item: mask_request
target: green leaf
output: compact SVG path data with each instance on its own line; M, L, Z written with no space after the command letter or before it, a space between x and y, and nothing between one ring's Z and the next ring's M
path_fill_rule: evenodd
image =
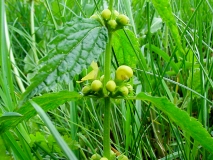
M200 72L200 68L193 68L195 69L191 72L189 74L187 81L187 85L190 89L191 88L198 93L202 94L201 93L201 85L200 87L201 83ZM199 98L201 96L196 95L198 94L192 93L193 98L195 97ZM188 95L190 95L190 91L188 90L187 89Z
M17 117L23 116L21 114L14 112L6 112L1 116L6 117L10 117L8 118Z
M14 155L16 155L17 159L29 159L29 157L25 149L25 152L23 148L24 147L21 147L17 140L16 138L15 140L14 134L9 131L8 131L3 134L1 136L5 143L6 141L8 147L9 146L12 150ZM2 156L1 159L3 158Z
M49 50L48 55L41 60L38 72L31 80L31 84L26 90L21 97L19 105L20 107L23 103L23 102L36 94L41 93L45 89L48 91L53 89L57 87L57 83L61 83L63 82L68 83L76 74L80 74L84 68L86 68L90 65L92 61L97 61L99 55L105 51L107 40L107 29L98 22L96 20L80 18L75 18L73 21L69 22L62 28L57 31L58 35L48 44Z
M1 119L0 123L3 122L12 120L16 121L14 120L18 119L24 115L19 114L21 113L11 112L5 112L0 118Z
M136 66L137 60L136 54L138 54L139 50L140 50L138 41L134 34L134 33L129 30L126 30L122 29L124 30L119 30L114 33L112 40L112 45L116 55L116 57L118 61L119 65L120 65L124 64L129 66L133 68Z
M74 150L78 150L76 149L80 148L80 146L78 142L72 139L70 139L72 138L67 135L64 135L63 138L68 145L70 149Z
M7 150L3 141L2 137L0 135L0 144L1 148L0 151L0 155L1 159L6 160L10 160L11 159L9 155L7 155Z
M31 100L28 101L31 103L31 104L35 109L38 113L41 118L44 122L47 127L50 131L54 137L56 141L60 147L64 152L68 159L77 160L76 156L74 154L70 149L62 137L53 124L50 119L45 112L38 104Z
M139 93L136 97L136 99L145 100L149 101L149 102L153 103L153 105L162 111L174 122L178 125L186 132L192 137L196 140L205 148L210 152L213 153L213 140L212 138L205 128L203 128L202 124L199 122L194 118L189 116L188 113L181 109L177 107L166 98L164 97L155 97L148 95L144 93Z
M183 57L184 53L185 53L182 47L181 40L181 38L178 31L178 27L177 27L175 19L173 15L171 6L169 2L171 2L168 0L152 0L152 2L155 8L156 9L163 20L169 28L173 37L174 40L179 50L179 54L180 53L182 54L177 56L182 57Z
M151 33L154 33L161 29L162 25L162 20L163 19L159 18L154 17L152 21L151 27L150 30Z
M170 65L177 75L178 71L179 73L179 68L175 62L173 61L171 61L170 60L170 56L165 52L159 48L153 45L151 45L152 50L157 54L163 58L166 62L169 62L170 61L170 64ZM148 43L146 46L147 47L149 47Z
M57 108L58 106L63 104L68 101L73 101L78 99L82 97L79 93L75 92L63 91L56 93L43 94L45 95L33 98L34 103L35 102L40 106L41 106L44 111L48 111L48 110ZM28 102L27 102L20 108L16 110L17 114L21 114L23 116L18 116L14 118L10 119L5 119L5 117L4 116L0 117L0 134L11 128L13 128L17 126L18 124L24 120L28 120L32 117L36 115L37 113L30 103Z

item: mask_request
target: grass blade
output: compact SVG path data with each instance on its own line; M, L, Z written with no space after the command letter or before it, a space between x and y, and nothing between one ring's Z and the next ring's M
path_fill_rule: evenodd
M58 144L64 152L67 157L71 160L71 159L73 160L77 160L76 156L75 156L66 143L63 139L60 134L52 123L48 116L47 115L44 111L38 104L31 100L30 101L31 105L32 105L40 116L41 118L44 122L56 140Z

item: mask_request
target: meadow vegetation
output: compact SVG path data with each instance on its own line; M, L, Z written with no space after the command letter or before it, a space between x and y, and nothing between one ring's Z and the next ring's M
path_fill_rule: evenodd
M1 44L0 55L0 160L47 160L51 159L90 160L124 160L128 159L133 160L213 160L213 43L213 0L102 0L0 0L0 18L1 22L0 39Z

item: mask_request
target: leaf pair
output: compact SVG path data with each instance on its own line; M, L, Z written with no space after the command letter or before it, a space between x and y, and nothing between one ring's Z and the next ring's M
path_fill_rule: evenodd
M174 122L197 141L205 148L212 153L213 153L213 140L212 138L205 128L203 128L202 124L195 119L196 118L191 117L183 110L182 110L169 101L167 98L163 97L156 97L148 95L142 92L143 93L139 93L136 97L131 97L131 99L147 101L151 102L151 103L165 114ZM44 111L48 111L50 109L54 109L60 105L61 105L68 101L73 101L82 97L81 95L75 92L63 91L62 91L58 93L54 93L44 94L45 95L39 97L33 98L33 101L37 103L40 107L41 106ZM7 115L0 117L0 134L11 128L15 127L16 126L24 120L27 120L37 114L32 105L28 102L21 108L16 111L17 113ZM10 119L7 118L10 117ZM22 115L24 116L19 116Z

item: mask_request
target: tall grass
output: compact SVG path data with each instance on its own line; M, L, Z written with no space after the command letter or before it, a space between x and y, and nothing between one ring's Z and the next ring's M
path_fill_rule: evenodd
M213 130L212 108L213 78L213 46L212 42L213 20L213 2L209 0L191 1L178 0L170 2L183 49L184 55L180 53L170 27L161 18L160 14L150 1L129 0L122 1L116 0L113 7L120 12L124 13L130 17L130 26L126 27L136 35L141 51L134 56L139 60L134 69L135 77L133 81L135 94L146 92L159 97L165 96L173 103L200 121L211 135ZM0 2L1 10L1 21L0 88L0 115L12 117L19 116L14 113L21 94L30 83L30 78L37 69L39 60L48 54L46 45L55 34L55 30L61 27L67 22L77 16L89 18L93 13L98 12L107 7L107 1L80 1L74 0L68 1L64 0L50 1L46 0L42 1L9 0ZM53 110L47 111L48 116L39 110L41 117L37 116L1 134L0 141L2 148L0 152L0 159L65 159L74 153L77 159L88 159L95 153L104 154L102 141L104 136L104 103L99 99L83 98L76 102L68 102ZM110 117L111 121L110 130L111 149L118 154L125 154L131 159L138 160L161 159L182 159L186 160L197 159L212 160L213 154L203 148L187 133L169 119L166 115L149 103L131 99L121 100L112 100ZM54 92L63 90L80 91L83 84L75 83L89 71L85 69L82 73L67 84L60 85ZM118 65L114 54L111 70L115 70ZM99 62L100 74L104 74L102 56ZM68 145L59 143L61 136ZM34 104L35 108L39 109L38 105ZM73 151L68 150L67 146ZM56 136L56 140L52 137Z

